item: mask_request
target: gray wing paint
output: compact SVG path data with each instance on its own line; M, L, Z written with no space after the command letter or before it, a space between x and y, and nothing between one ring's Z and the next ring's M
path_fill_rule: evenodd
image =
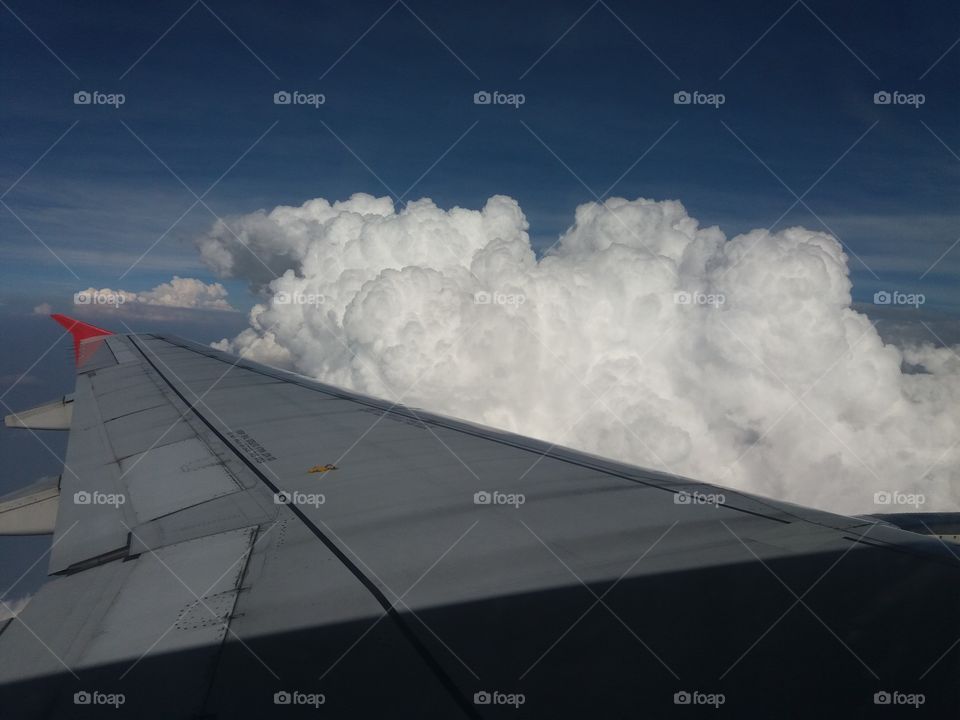
M16 619L0 628L0 705L6 718L113 717L202 718L261 717L665 717L696 710L743 717L867 716L885 701L921 713L958 714L960 562L946 543L869 518L853 518L807 509L623 464L345 391L172 337L133 335L101 338L78 374L50 562L50 579Z

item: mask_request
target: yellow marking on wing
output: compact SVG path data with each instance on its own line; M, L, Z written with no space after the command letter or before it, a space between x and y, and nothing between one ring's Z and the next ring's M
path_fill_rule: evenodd
M308 473L325 473L329 471L335 470L338 468L332 464L327 464L325 465L316 465L307 470Z

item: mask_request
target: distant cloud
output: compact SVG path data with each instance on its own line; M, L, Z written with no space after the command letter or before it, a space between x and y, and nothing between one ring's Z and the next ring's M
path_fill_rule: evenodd
M132 305L141 305L170 308L229 311L235 310L227 300L228 292L221 283L207 283L195 278L181 278L175 275L170 282L162 283L151 290L142 292L136 292L120 289L90 287L75 293L73 300L75 305L93 308L104 307L114 309Z
M33 314L42 315L47 315L51 314L53 310L52 306L48 303L41 303L33 308Z
M181 278L175 275L170 282L160 284L150 291L138 294L136 299L141 303L171 307L229 310L235 309L226 300L228 293L221 283L206 283L194 278Z

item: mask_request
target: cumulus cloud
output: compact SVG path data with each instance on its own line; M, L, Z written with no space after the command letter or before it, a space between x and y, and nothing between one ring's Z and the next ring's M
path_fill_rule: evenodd
M33 314L42 315L47 315L51 314L53 310L52 306L48 303L41 303L33 308Z
M162 283L151 290L140 293L119 289L90 287L75 294L74 301L77 305L116 307L133 304L170 308L178 308L212 310L234 310L227 300L228 292L221 283L205 283L199 279L174 276L170 282Z
M250 328L217 346L271 364L288 366L331 383L631 462L749 491L842 512L903 511L917 509L883 503L900 492L923 496L923 509L956 509L960 429L960 358L950 349L923 345L901 348L883 342L868 317L852 308L847 259L840 244L828 234L795 227L775 233L760 229L728 239L718 227L701 227L680 202L614 199L578 206L574 223L542 258L531 249L527 220L513 198L492 196L481 210L442 209L426 198L396 210L390 199L358 194L338 203L316 198L299 207L279 207L218 223L198 243L205 262L222 277L244 277L263 300L250 311Z

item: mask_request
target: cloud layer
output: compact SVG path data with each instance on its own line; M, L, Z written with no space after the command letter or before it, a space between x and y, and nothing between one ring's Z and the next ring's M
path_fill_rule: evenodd
M481 210L440 209L427 198L396 211L391 199L358 194L340 203L318 199L218 223L198 243L205 262L222 277L243 277L263 299L250 313L250 328L219 346L270 364L288 366L331 383L639 464L788 500L850 513L917 509L874 502L876 493L918 493L927 501L920 509L956 509L960 493L956 482L960 425L960 358L949 349L920 346L903 349L883 343L867 316L852 309L846 255L833 236L797 227L774 233L758 229L728 240L718 227L701 228L679 202L615 199L578 206L574 223L539 260L530 246L527 221L513 198L492 196ZM920 372L903 373L903 362Z

